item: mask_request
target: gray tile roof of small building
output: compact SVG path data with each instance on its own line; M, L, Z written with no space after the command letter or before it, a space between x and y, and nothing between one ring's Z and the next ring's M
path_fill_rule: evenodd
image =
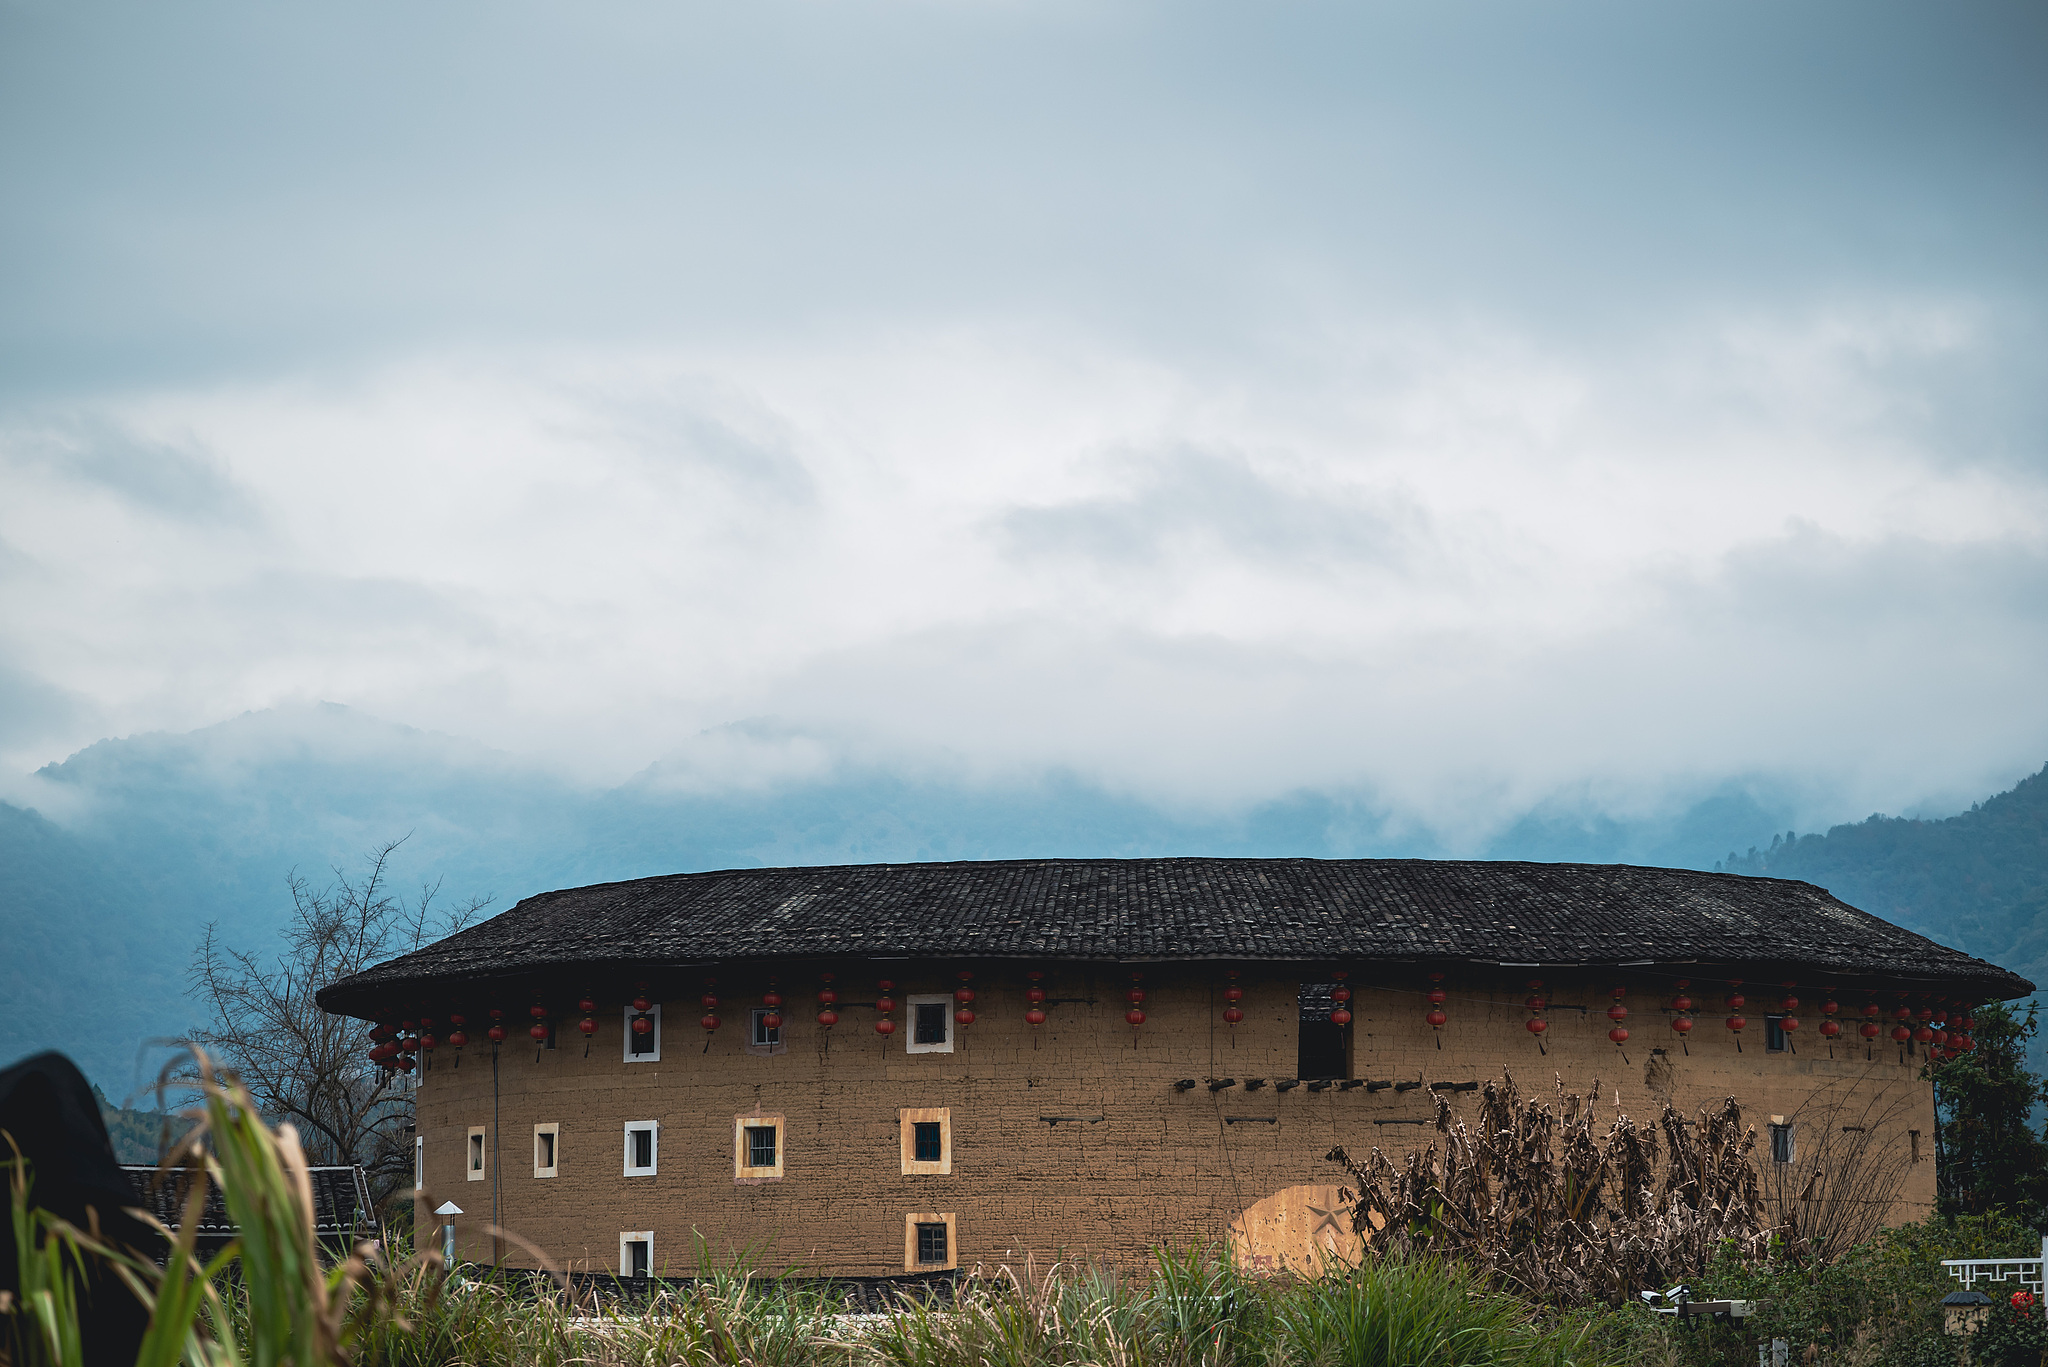
M749 869L662 876L542 893L475 927L332 985L318 999L331 1010L368 1015L410 991L455 988L579 967L588 975L751 960L892 957L1133 962L1151 960L1467 962L1550 967L1689 962L1804 968L1809 974L1926 981L1987 998L2024 996L2033 986L2012 973L1884 921L1803 882L1623 865L1375 859L1150 858L1021 860Z

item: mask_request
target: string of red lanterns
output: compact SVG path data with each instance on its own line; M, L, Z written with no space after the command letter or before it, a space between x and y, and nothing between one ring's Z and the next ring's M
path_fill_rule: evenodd
M1027 1008L1023 1016L1027 1024L1032 1027L1034 1049L1038 1048L1039 1030L1047 1021L1047 1014L1043 1008L1046 998L1046 992L1041 983L1045 975L1040 969L1027 971L1027 978L1030 984L1025 991Z
M874 1027L877 1033L885 1039L894 1033L897 1027L891 1016L897 1005L890 994L894 989L893 981L884 979L878 982L879 994L875 1007L879 1015Z
M1447 1000L1447 994L1441 985L1445 975L1440 972L1432 972L1427 976L1431 986L1426 995L1431 1007L1424 1020L1432 1027L1438 1050L1442 1048L1441 1032L1448 1019L1442 1007Z
M1530 994L1525 1000L1525 1008L1533 1014L1525 1024L1526 1031L1537 1041L1540 1054L1548 1054L1542 1038L1550 1023L1543 1014L1548 1004L1542 994L1543 982L1539 979L1531 979L1526 984Z
M835 1026L840 1019L836 1010L837 992L831 985L834 980L834 974L824 973L821 977L822 986L816 995L821 1008L817 1016L817 1022L821 1028L828 1030Z
M706 1048L708 1049L711 1035L721 1027L722 1021L716 1013L719 1007L719 998L715 995L716 979L708 977L703 980L704 992L700 999L700 1006L704 1013L700 1019L700 1026L706 1033Z
M1226 970L1227 981L1222 994L1226 1004L1221 1013L1221 1018L1227 1026L1232 1027L1234 1048L1234 1028L1244 1019L1244 1013L1238 1004L1243 998L1244 992L1237 982L1240 974L1235 970Z
M969 970L960 970L955 974L961 986L955 989L953 995L956 1005L954 1016L955 1022L962 1026L972 1025L977 1017L971 1007L975 999L975 992L969 984L973 976Z

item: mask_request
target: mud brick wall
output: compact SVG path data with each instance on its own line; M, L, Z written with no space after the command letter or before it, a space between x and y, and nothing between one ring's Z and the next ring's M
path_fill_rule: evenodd
M1093 1000L1050 1005L1047 1025L1027 1026L1021 968L991 964L976 971L976 1023L957 1028L954 1053L908 1053L903 1011L893 1038L874 1033L873 987L840 971L841 1023L829 1032L815 1024L815 973L782 972L786 1050L768 1056L746 1048L747 1012L768 985L728 968L719 986L724 1026L706 1040L694 997L664 1003L660 1062L623 1062L621 1012L606 1011L590 1049L564 1019L559 1048L540 1051L517 1033L497 1057L497 1182L465 1179L469 1128L493 1124L491 1046L438 1051L417 1092L426 1202L456 1201L462 1256L489 1261L492 1187L502 1192L501 1224L560 1264L591 1272L617 1268L621 1232L653 1231L655 1271L675 1276L695 1269L697 1238L718 1259L750 1247L765 1268L867 1276L903 1273L906 1214L951 1214L959 1266L1081 1254L1132 1262L1158 1242L1223 1238L1234 1215L1283 1188L1341 1180L1328 1150L1409 1152L1434 1138L1433 1118L1430 1089L1277 1090L1271 1083L1297 1075L1299 978L1245 974L1242 1024L1221 1022L1223 973L1212 965L1143 965L1146 1024L1127 1026L1129 968L1049 965L1050 995ZM1929 1211L1934 1195L1931 1091L1896 1045L1826 1044L1810 1001L1793 1052L1766 1053L1762 1015L1753 1004L1740 1053L1721 1022L1720 993L1695 989L1703 1011L1686 1053L1658 1008L1671 994L1629 996L1631 1039L1624 1050L1608 1041L1606 982L1555 983L1545 1055L1526 1030L1521 984L1447 984L1449 1025L1433 1032L1419 981L1357 986L1350 1075L1375 1080L1482 1083L1510 1069L1527 1094L1598 1091L1600 1108L1654 1121L1668 1100L1688 1115L1736 1096L1759 1133L1759 1160L1768 1166L1770 1117L1788 1117L1809 1150L1818 1128L1868 1124L1881 1145L1920 1145L1889 1218L1911 1220ZM898 1114L913 1107L949 1110L953 1168L949 1175L903 1175ZM783 1116L783 1177L767 1181L735 1180L736 1116ZM623 1176L626 1123L660 1122L657 1174ZM890 966L897 996L950 990L954 965ZM559 1125L557 1177L533 1176L533 1127ZM1478 1092L1449 1093L1455 1114L1474 1117ZM505 1261L531 1266L530 1253L507 1242ZM1214 1093L1203 1083L1224 1077L1239 1084ZM439 1225L423 1203L420 1228Z

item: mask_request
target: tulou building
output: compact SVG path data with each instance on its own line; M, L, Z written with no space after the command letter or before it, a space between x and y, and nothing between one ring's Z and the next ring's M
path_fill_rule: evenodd
M1737 1099L1756 1128L1766 1191L1821 1169L1858 1170L1890 1219L1916 1219L1934 1200L1933 1105L1925 1062L1970 1048L1971 1008L2032 991L2025 979L1871 916L1806 883L1643 867L1450 861L1172 858L977 862L739 870L651 878L539 894L484 923L326 988L325 1009L376 1022L374 1060L417 1077L416 1193L423 1230L447 1200L463 1256L532 1265L531 1246L577 1271L687 1275L702 1249L832 1276L902 1277L1031 1258L1141 1259L1154 1244L1228 1238L1252 1266L1301 1266L1356 1239L1340 1218L1332 1146L1400 1154L1433 1141L1438 1102L1470 1118L1485 1082L1509 1071L1527 1091L1557 1087L1645 1120Z

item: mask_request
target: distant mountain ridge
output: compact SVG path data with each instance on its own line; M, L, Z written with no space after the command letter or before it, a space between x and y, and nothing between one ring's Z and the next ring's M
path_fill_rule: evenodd
M260 950L289 911L284 878L295 869L319 884L330 867L356 868L363 853L408 831L393 874L411 889L437 878L449 899L490 896L493 911L538 891L649 875L751 866L1052 856L1254 855L1443 857L1451 852L1365 794L1302 792L1227 817L1175 813L1062 773L1001 785L976 785L874 769L828 769L775 785L735 789L687 760L655 765L616 787L585 787L475 742L389 723L345 707L323 704L253 713L199 731L102 741L34 776L48 814L0 801L0 1063L39 1048L61 1048L117 1098L155 1077L144 1043L185 1033L196 1021L184 991L192 948L209 919L234 943ZM1711 867L1717 854L1785 830L1791 810L1765 787L1726 786L1658 819L1618 819L1581 803L1558 802L1536 809L1477 853L1480 857ZM1944 942L2029 973L2043 947L2015 907L2032 906L2022 888L1997 881L1988 853L1983 898L1953 914L1929 892L1898 896L1857 876L1853 862L1794 873ZM734 744L777 738L729 727ZM2040 779L2028 779L2026 802L2038 805ZM1896 886L1919 888L1902 868Z
M2012 788L1952 817L1930 820L1874 815L1858 823L1838 825L1821 834L1775 836L1770 846L1728 856L1715 867L1725 872L1804 880L1827 888L1841 899L1940 941L2006 966L2037 982L2048 982L2048 765Z

